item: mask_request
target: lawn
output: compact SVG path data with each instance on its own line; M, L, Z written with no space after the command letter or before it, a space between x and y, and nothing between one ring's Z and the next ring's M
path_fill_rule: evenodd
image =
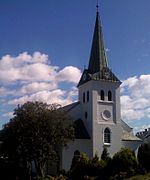
M145 175L137 175L127 179L125 180L150 180L150 173L149 173Z

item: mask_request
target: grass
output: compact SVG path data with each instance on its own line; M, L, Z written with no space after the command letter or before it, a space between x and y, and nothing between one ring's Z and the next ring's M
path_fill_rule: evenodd
M137 175L127 179L125 180L150 180L150 173L143 175Z

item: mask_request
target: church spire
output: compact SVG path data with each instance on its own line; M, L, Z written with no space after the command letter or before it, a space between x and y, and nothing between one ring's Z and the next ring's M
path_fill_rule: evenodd
M121 83L120 81L111 70L112 69L109 69L107 61L106 52L105 50L103 36L101 22L100 23L99 9L98 11L99 6L97 5L96 19L94 31L93 37L92 44L91 52L89 62L88 69L84 69L84 71L77 86L79 87L81 85L91 80L104 81L118 82Z
M96 19L94 33L93 38L91 51L89 63L88 70L89 73L93 74L97 72L100 72L103 68L107 68L108 64L107 63L106 51L105 50L103 37L102 28L100 21L99 13L98 9L99 7L97 4L96 8L97 7Z

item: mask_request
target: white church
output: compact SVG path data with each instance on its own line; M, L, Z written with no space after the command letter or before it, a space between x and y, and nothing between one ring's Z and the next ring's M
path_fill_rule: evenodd
M86 153L89 157L93 157L97 153L100 158L102 153L104 145L106 147L111 156L112 156L123 147L128 147L135 151L141 143L141 140L134 135L131 127L130 127L121 119L120 98L120 88L121 82L111 70L108 65L104 43L102 28L101 24L98 10L97 9L96 19L91 50L88 68L84 70L77 86L78 88L78 101L74 103L64 107L65 109L73 118L75 126L75 140L69 143L67 147L63 149L62 156L62 168L68 170L69 170L75 150Z

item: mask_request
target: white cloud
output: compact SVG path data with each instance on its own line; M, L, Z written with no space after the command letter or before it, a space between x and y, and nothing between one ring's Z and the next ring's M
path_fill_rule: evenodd
M52 66L50 66L46 64L38 63L33 63L35 64L26 65L19 69L20 70L19 72L20 74L19 78L20 78L19 80L25 81L29 82L28 81L32 82L36 81L40 82L41 81L48 82L54 80L55 80L55 76L57 72L56 71L58 67Z
M81 75L81 71L77 68L72 66L68 66L66 67L60 71L58 73L56 79L59 81L64 81L76 83L78 82Z
M77 87L72 87L70 91L68 93L68 97L70 97L70 98L74 96L77 96L78 95L78 91Z
M44 54L39 53L41 52L36 52L31 55L30 55L26 52L24 52L15 57L13 57L9 55L3 56L0 60L0 80L3 84L7 83L7 84L18 81L23 81L27 83L32 82L46 82L55 81L60 82L65 81L70 82L77 83L81 75L81 71L77 68L72 66L68 66L61 70L56 66L53 66L48 63L48 55Z
M128 78L127 80L123 81L122 85L121 86L121 93L123 94L121 97L122 116L125 120L139 120L143 118L148 119L150 119L150 110L149 112L150 104L150 76L149 74L147 75L142 75L139 77L136 76Z
M37 52L33 53L33 55L30 55L26 52L23 53L18 55L19 56L13 57L9 55L3 56L0 60L0 82L7 83L9 83L14 82L19 80L20 81L48 81L53 80L57 69L59 68L55 66L50 66L48 63L48 55Z
M36 52L31 55L26 52L24 52L15 57L9 55L3 56L0 60L0 84L2 85L0 88L0 96L1 106L7 102L8 106L12 106L14 108L17 104L22 104L28 101L41 101L49 103L58 103L62 105L66 105L73 102L76 99L78 92L77 88L73 85L77 84L81 75L81 71L77 68L72 66L67 66L62 69L56 66L52 66L49 62L48 55ZM121 108L122 118L127 121L134 121L143 119L150 119L150 75L143 75L131 77L124 81L121 86ZM63 83L67 82L67 90ZM4 115L5 117L10 114L5 113Z
M134 127L134 131L137 132L146 131L144 130L150 128L150 125L144 124L142 126L138 126Z
M8 89L4 87L0 87L0 97L9 96L7 95L11 95L15 92L14 91L8 90Z
M21 87L18 91L18 93L17 91L18 95L30 94L35 93L41 91L48 90L52 90L57 88L59 86L54 82L49 83L41 82L34 82L32 83L26 84Z
M44 54L42 54L39 52L34 52L33 55L28 54L27 52L24 52L15 57L10 55L6 55L1 58L0 61L0 69L3 70L8 70L8 69L20 67L24 65L25 64L41 63L47 63L48 59L48 55Z
M56 103L63 105L68 105L66 104L72 103L71 97L67 96L67 92L63 90L59 89L55 89L57 90L49 91L40 91L31 95L26 95L19 98L14 99L9 101L8 102L9 105L13 105L15 106L19 104L23 104L28 101L36 101L45 102L49 104Z
M10 112L4 114L1 107L6 106L5 110L12 108L14 109L18 104L22 104L28 101L42 101L50 104L55 103L61 104L63 106L73 102L76 98L77 94L77 90L73 85L78 82L81 75L81 71L77 68L72 66L67 66L61 70L58 66L52 66L48 58L48 55L40 53L41 52L36 52L32 54L28 54L27 52L23 52L17 56L5 55L0 60L0 103L1 101L0 108L0 114L3 114L3 117L11 117L12 113ZM62 86L64 82L68 82L67 83L68 90L66 90L66 86Z
M9 112L2 115L5 117L7 117L12 118L14 116L14 112Z

